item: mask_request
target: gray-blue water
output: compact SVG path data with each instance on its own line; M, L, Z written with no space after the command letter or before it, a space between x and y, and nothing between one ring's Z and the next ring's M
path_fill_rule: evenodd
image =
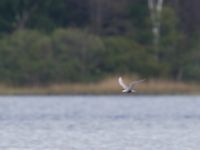
M200 96L2 96L0 99L0 150L86 150L196 150L200 148Z

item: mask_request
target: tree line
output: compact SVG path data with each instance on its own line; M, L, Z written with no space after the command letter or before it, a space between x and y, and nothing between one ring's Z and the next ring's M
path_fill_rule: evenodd
M53 0L0 0L0 82L7 84L22 85L45 84L69 82L83 82L96 81L108 75L119 74L135 74L145 77L163 78L179 80L200 80L199 41L199 34L198 36L199 25L198 14L194 13L198 11L197 5L198 1L177 0L164 2L161 21L160 41L156 48L152 43L152 38L150 16L146 0L61 0L57 1ZM186 13L188 9L192 12ZM186 4L191 7L186 8Z

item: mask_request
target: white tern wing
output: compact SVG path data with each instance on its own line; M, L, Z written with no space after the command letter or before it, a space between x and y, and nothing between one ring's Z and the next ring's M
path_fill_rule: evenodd
M123 82L122 77L119 77L118 79L118 83L124 88L122 89L127 89L127 85Z
M131 82L129 86L131 88L140 83L145 81L145 79L141 80L139 80Z

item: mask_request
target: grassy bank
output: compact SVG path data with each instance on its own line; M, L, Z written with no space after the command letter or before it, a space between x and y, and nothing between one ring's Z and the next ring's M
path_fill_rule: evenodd
M121 92L121 88L118 84L117 81L117 77L115 78L108 78L102 81L96 83L78 84L77 83L71 84L57 84L46 86L35 86L27 87L29 86L23 87L14 87L10 86L0 85L0 94L5 95L26 94L24 95L31 94L83 94L120 94ZM161 80L146 80L145 82L137 86L137 94L200 94L200 84L193 83L189 83ZM125 78L125 81L128 82L131 80L129 78Z

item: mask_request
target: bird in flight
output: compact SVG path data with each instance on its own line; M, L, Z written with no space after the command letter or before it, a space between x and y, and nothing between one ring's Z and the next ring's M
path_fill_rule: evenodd
M122 91L123 93L127 93L136 92L135 87L137 84L141 83L146 79L141 80L133 81L129 84L128 85L123 82L122 77L119 77L118 80L118 82L123 89Z

